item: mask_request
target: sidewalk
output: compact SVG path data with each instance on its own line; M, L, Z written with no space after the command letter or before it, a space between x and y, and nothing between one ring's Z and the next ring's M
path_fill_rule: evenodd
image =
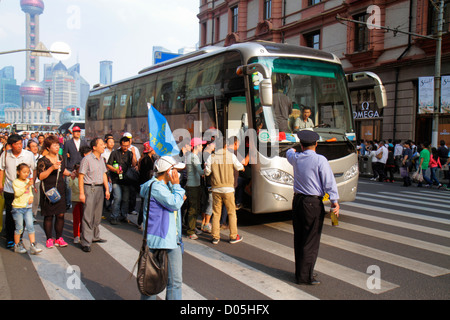
M442 185L441 190L445 190L450 191L450 185L449 181L442 176L441 175L439 171L439 181ZM367 172L360 172L359 175L360 178L366 178L368 179L373 178L373 174L371 170L369 171L371 172L365 171ZM403 179L400 174L399 172L395 172L394 175L394 181L403 183ZM412 181L413 185L417 185L417 183ZM438 185L433 185L434 188L438 187L436 186ZM424 181L423 185L427 184Z
M359 176L365 178L373 178L372 163L371 158L367 156L358 156ZM437 172L437 174L439 182L444 186L440 189L448 190L450 191L447 187L448 185L450 188L450 183L449 179L445 179L444 176L442 169ZM394 173L394 181L396 181L403 182L403 178L401 176L399 171ZM417 184L415 183L413 182L413 184Z

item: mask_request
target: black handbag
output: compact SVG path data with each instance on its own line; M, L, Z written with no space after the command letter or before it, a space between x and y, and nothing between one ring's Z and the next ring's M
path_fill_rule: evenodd
M130 167L125 173L124 178L126 184L131 185L137 185L139 182L139 173L134 167Z
M61 200L61 196L57 189L57 186L59 178L60 169L58 169L57 174L56 183L55 187L52 188L46 191L45 188L44 181L42 180L41 182L42 188L44 192L45 195L50 202L50 203L54 204L60 201Z
M147 216L145 220L145 231L142 245L137 263L138 266L137 275L136 274L138 288L141 294L148 296L155 295L161 292L166 288L168 280L168 264L167 249L154 249L150 250L147 244L148 214L149 215L150 202L151 190L153 182L152 182L149 188L147 207Z

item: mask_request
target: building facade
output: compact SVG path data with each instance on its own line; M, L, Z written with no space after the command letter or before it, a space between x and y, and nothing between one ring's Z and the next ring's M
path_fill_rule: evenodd
M419 110L419 90L421 77L434 77L436 60L436 40L432 39L437 33L437 12L431 1L426 0L200 0L200 11L198 15L200 27L200 47L214 46L226 46L239 42L261 40L292 44L311 47L333 53L341 60L346 73L361 71L372 71L379 75L386 88L388 99L388 106L380 110L374 101L372 83L349 84L354 112L357 138L366 140L395 139L403 140L412 139L418 142L431 141L432 131L433 115ZM441 75L450 75L450 35L449 31L450 11L450 0L445 0L441 62ZM444 140L450 145L450 113L439 113L439 130L438 140ZM388 27L390 31L376 26ZM368 28L366 22L373 25Z
M14 66L8 66L0 69L0 104L12 103L16 105L20 105L21 103L20 90L20 86L16 84L18 83L14 77Z
M44 77L43 81L39 83L35 81L26 82L21 87L23 102L19 104L19 109L9 107L4 110L6 122L41 123L52 123L57 125L62 124L61 119L66 119L66 113L71 113L71 109L80 110L80 115L75 117L84 119L85 106L89 93L89 84L80 74L80 65L76 64L68 69L62 62L44 65ZM50 117L47 113L47 107L50 107ZM35 101L41 101L39 104ZM26 87L27 91L23 92Z
M44 85L46 93L50 90L50 95L49 93L50 101L49 106L51 106L51 109L62 109L70 105L76 105L78 102L78 94L76 88L76 83L74 77L70 75L67 69L62 62L58 62L60 63L49 65L45 65L43 85ZM46 102L48 104L48 98Z

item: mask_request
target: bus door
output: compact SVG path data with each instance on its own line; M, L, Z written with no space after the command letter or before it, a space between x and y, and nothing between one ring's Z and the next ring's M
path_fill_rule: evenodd
M241 96L231 98L228 104L227 111L227 127L226 138L234 136L238 137L242 144L244 138L244 134L248 128L248 118L246 102L246 98Z
M215 100L214 98L206 98L204 99L198 99L195 107L191 110L190 115L188 119L187 128L190 132L192 137L193 137L197 134L201 133L202 137L206 130L213 128L217 128L216 122L217 112Z

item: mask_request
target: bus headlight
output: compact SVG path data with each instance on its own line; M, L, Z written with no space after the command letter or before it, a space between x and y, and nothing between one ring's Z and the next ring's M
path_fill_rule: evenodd
M344 181L348 180L358 175L359 171L358 166L358 164L354 164L350 169L345 172L344 177Z
M294 180L293 176L286 172L278 169L274 169L270 168L268 169L261 169L261 174L269 181L292 186L294 182Z

